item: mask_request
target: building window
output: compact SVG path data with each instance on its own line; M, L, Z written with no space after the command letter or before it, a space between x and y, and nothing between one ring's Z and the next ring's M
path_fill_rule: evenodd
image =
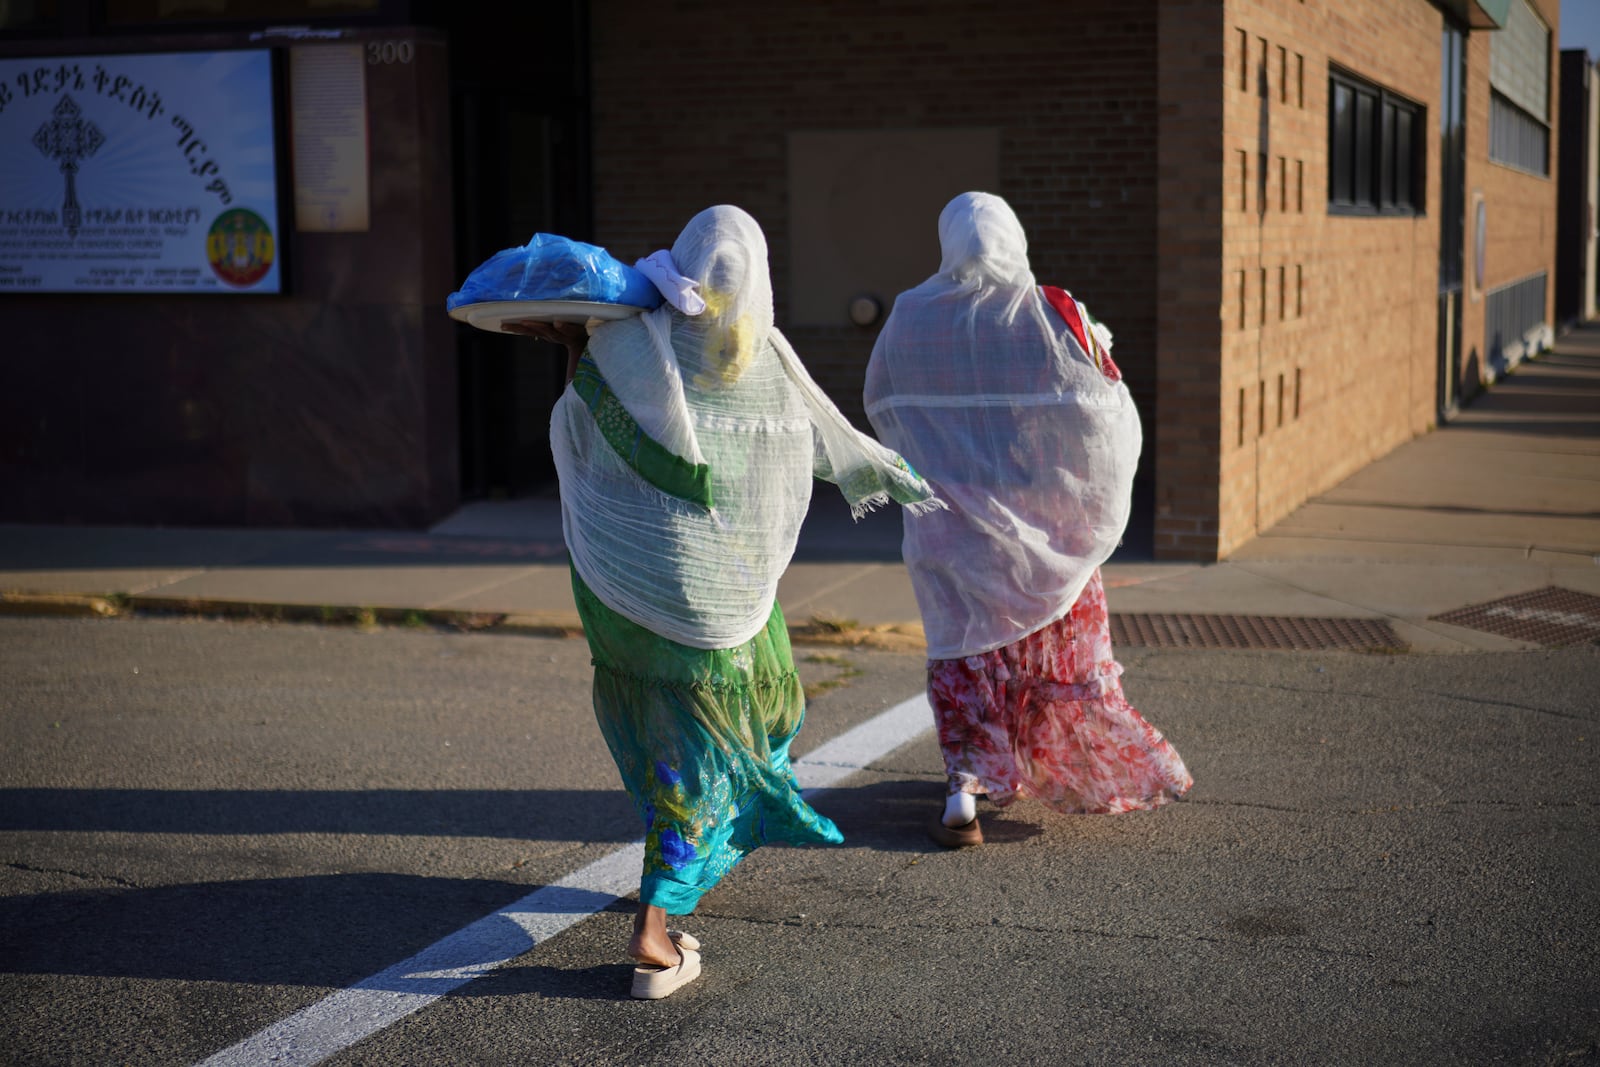
M1492 368L1501 371L1540 351L1550 343L1546 315L1547 274L1542 272L1488 292L1485 303L1485 340L1487 360Z
M1491 98L1489 155L1491 160L1544 176L1549 175L1549 127L1523 110L1499 93L1492 91Z
M1505 28L1491 36L1490 65L1491 98L1489 159L1545 177L1550 174L1550 31L1525 0L1515 0L1509 7Z
M1347 214L1419 215L1424 213L1425 108L1372 83L1341 72L1330 74L1329 97L1328 203L1330 213Z

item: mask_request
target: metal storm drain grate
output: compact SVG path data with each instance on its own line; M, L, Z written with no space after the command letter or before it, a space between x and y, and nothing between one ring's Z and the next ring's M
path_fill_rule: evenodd
M1556 587L1546 588L1433 616L1433 620L1548 646L1600 643L1600 597Z
M1406 647L1384 619L1318 618L1180 614L1113 614L1110 619L1113 645L1167 648L1324 650L1402 650Z

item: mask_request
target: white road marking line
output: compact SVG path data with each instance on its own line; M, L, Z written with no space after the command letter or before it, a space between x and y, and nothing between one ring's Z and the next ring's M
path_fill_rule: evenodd
M488 974L637 889L645 846L641 840L607 855L436 942L419 953L295 1013L203 1061L198 1067L258 1067L263 1064L309 1067L395 1023L472 980ZM794 761L795 775L808 796L829 788L932 728L932 713L923 694L891 708Z
M797 779L805 792L825 789L895 750L932 727L933 714L924 693L895 706L824 744L793 763Z

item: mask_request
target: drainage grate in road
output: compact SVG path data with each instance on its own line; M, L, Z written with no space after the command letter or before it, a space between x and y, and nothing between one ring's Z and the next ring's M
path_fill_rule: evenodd
M1406 648L1385 619L1367 619L1178 614L1113 614L1110 619L1113 645L1169 648L1325 650L1332 649L1388 651Z
M1552 586L1542 589L1456 610L1432 617L1433 620L1548 646L1558 646L1600 642L1600 597Z

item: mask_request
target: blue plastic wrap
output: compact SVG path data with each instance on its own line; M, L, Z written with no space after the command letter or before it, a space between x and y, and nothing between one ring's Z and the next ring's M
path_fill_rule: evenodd
M597 246L546 233L536 233L527 245L500 251L471 272L458 291L447 297L447 311L465 305L496 301L546 300L609 303L653 309L662 303L662 295L642 273L618 260Z

